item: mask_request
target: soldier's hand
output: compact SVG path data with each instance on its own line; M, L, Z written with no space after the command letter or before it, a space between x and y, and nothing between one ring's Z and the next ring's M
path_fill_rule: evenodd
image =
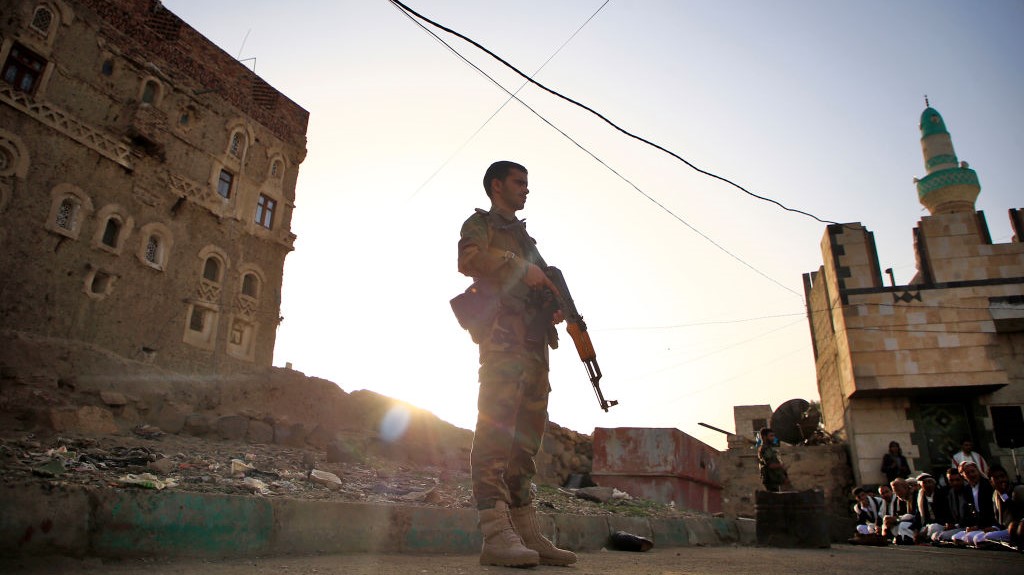
M547 288L557 295L557 289L540 267L532 263L528 263L526 271L523 280L529 288Z

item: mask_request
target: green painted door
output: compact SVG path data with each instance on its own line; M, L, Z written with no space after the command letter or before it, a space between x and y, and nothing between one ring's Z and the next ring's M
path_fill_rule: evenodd
M932 474L938 479L944 476L946 469L950 467L952 455L959 450L963 439L972 437L970 422L966 405L962 403L917 403L912 408L912 418L916 429L915 438L921 456L914 460L912 467Z

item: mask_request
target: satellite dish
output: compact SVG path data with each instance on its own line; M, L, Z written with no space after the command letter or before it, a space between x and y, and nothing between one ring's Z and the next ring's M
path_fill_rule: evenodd
M807 430L807 425L805 414L811 405L806 399L791 399L779 405L771 415L771 421L768 425L778 439L792 445L796 445L804 442L806 432L812 431L819 424L815 420L813 429Z

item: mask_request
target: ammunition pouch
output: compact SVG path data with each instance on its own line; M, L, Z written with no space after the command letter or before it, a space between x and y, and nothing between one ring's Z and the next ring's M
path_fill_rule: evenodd
M463 293L450 300L451 307L461 327L469 332L474 343L480 344L487 336L500 307L500 293L496 286L491 282L476 281Z

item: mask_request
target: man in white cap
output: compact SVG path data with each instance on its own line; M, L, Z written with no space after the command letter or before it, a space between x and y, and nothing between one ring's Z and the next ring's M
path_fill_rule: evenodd
M967 502L973 506L973 512L970 517L965 517L963 525L965 530L953 535L952 540L957 543L969 545L976 545L976 541L984 537L985 532L994 530L995 516L992 499L994 491L990 483L981 473L976 463L972 461L964 461L959 466L960 473L964 478L965 484L962 491Z
M919 525L918 540L930 541L937 535L944 531L945 523L940 520L943 514L941 499L936 497L936 481L933 476L927 473L921 473L915 478L920 487L917 498L917 524Z

